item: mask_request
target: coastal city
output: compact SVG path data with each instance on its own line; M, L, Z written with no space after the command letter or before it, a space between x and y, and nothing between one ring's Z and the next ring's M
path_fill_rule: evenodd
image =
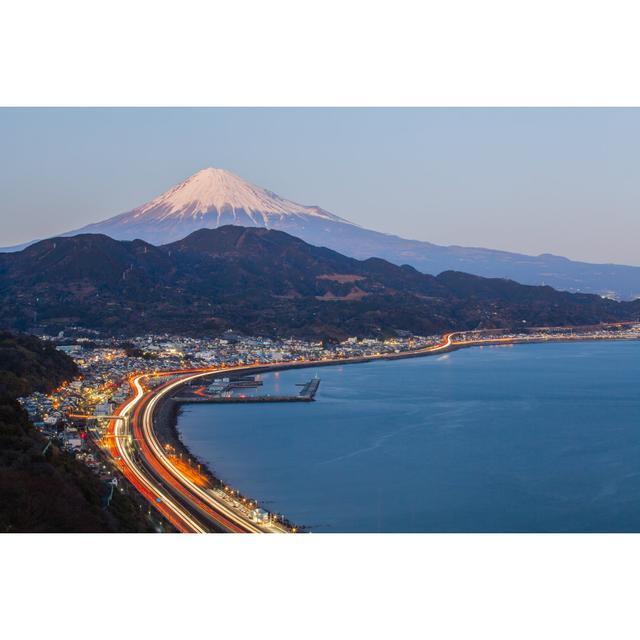
M468 331L451 334L427 336L402 335L394 338L380 339L351 337L339 343L243 336L229 332L215 339L165 335L146 335L124 340L76 330L45 338L75 360L81 374L49 394L34 393L19 400L35 425L48 439L48 446L55 445L67 451L96 473L109 487L108 496L122 484L122 474L116 463L119 457L113 448L113 434L109 431L117 408L131 396L133 378L146 379L147 390L180 376L167 373L199 371L210 372L248 368L302 366L306 363L320 364L427 355L432 351L487 344L582 340L640 340L640 324L630 323L579 328L535 328L514 332L499 330ZM282 517L266 512L253 499L240 495L202 470L202 464L183 451L180 442L167 440L163 445L174 466L194 483L202 486L211 485L221 499L246 519L271 529L297 530ZM233 387L228 378L221 378L208 388L211 393L218 394ZM260 383L245 378L235 384L241 387L250 387Z
M296 339L274 340L269 338L240 336L230 332L221 337L209 339L164 335L146 335L124 340L111 337L101 338L98 333L80 329L72 329L56 336L42 335L43 339L53 343L76 362L80 371L78 378L65 383L50 394L36 392L20 400L34 424L48 439L48 446L56 445L73 455L98 475L109 486L108 497L122 478L110 455L109 424L117 406L123 403L131 394L130 379L136 375L200 369L220 370L249 365L284 365L288 363L369 357L385 354L397 354L430 346L438 341L438 337L406 336L385 341L351 338L337 345L328 346L319 341L313 342ZM256 521L264 524L273 516L260 509L255 501L241 496L228 487L221 487L223 499L228 500L226 493L231 493L231 504ZM172 451L174 462L182 472L201 484L207 484L198 464L189 465L186 455L175 451L175 446L167 444L167 449ZM160 378L152 378L146 383L149 388L157 384Z
M320 342L310 342L297 339L275 340L267 338L227 335L221 338L207 339L162 335L141 336L124 341L113 338L75 338L72 343L62 335L45 338L58 344L57 348L73 358L80 368L81 375L78 379L63 385L50 394L35 393L21 401L36 426L50 433L62 424L68 424L68 416L75 414L102 416L110 415L115 407L126 399L130 392L128 380L132 374L206 368L219 369L256 364L284 364L293 362L337 360L356 357L371 357L383 354L398 354L421 349L437 343L441 336L422 337L414 336L385 340L351 338L337 345L327 346ZM72 427L64 426L65 442L69 450L80 449L80 438Z

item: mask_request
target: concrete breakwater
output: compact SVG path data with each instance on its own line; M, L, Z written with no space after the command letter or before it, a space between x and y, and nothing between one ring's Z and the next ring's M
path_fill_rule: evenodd
M176 395L171 398L175 403L184 404L221 403L219 404L242 403L267 403L290 402L310 402L314 401L320 382L320 378L313 378L309 382L296 385L302 387L300 392L295 395L229 395L225 396L221 395L209 395L202 393L199 388L196 392L182 395Z
M219 403L223 404L238 403L253 403L286 402L311 402L315 398L297 395L291 396L241 396L219 397L208 397L176 396L171 398L174 402L182 404L206 404Z

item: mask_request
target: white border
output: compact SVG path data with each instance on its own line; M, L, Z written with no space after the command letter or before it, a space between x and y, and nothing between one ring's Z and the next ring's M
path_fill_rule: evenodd
M215 106L440 105L638 105L640 100L637 78L638 40L638 4L630 1L556 0L485 0L427 1L327 0L316 2L293 0L180 0L113 0L106 2L80 0L36 1L3 4L0 31L0 58L3 62L0 86L0 105L184 105Z
M7 536L1 540L3 574L0 589L5 637L88 638L161 638L200 637L309 638L499 638L524 640L546 638L638 638L635 577L640 569L636 535L575 535L342 535L295 536L183 535Z

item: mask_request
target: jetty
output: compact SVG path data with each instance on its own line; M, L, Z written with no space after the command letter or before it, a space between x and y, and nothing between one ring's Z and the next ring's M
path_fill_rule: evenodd
M320 379L316 377L312 379L306 383L299 383L295 385L302 387L300 392L297 397L306 398L310 400L313 400L317 392L320 383Z
M314 378L307 382L295 384L301 388L300 393L293 395L225 395L204 393L202 387L196 390L186 389L182 389L183 395L173 397L172 400L179 403L186 404L213 403L227 404L232 403L258 403L291 402L311 402L315 400L315 396L318 390L320 382L320 378ZM192 392L184 395L184 391L190 391Z

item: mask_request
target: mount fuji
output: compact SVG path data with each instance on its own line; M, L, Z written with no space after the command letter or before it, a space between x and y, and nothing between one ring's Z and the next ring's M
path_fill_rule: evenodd
M532 285L547 284L557 289L575 292L588 292L623 299L640 298L640 267L577 262L549 254L533 256L481 248L436 245L428 242L411 240L363 228L319 207L298 204L244 180L231 172L222 169L206 168L196 173L151 201L127 212L64 234L68 236L90 233L104 234L118 240L141 239L156 245L174 242L201 228L215 228L229 224L250 227L263 227L287 232L313 245L326 247L358 259L379 257L399 265L408 264L423 272L435 275L449 269L487 277L501 277ZM394 215L402 213L402 203L397 203Z
M182 239L194 231L203 228L216 228L230 224L249 227L262 227L286 231L305 239L304 235L330 233L334 225L357 228L347 221L318 207L301 205L285 199L272 192L252 184L224 169L208 168L196 173L151 201L132 210L101 222L88 225L71 233L102 233L118 240L142 239L148 242L159 245Z

